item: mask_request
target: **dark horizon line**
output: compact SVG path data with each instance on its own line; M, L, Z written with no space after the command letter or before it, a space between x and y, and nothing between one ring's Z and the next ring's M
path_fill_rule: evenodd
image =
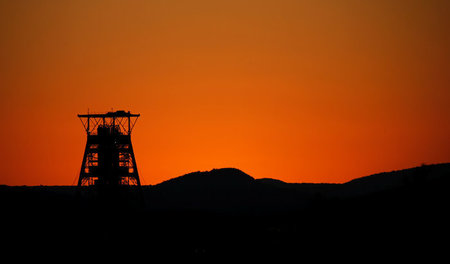
M280 181L280 182L288 184L336 184L336 185L349 183L355 180L371 176L376 175L387 173L395 172L428 166L443 165L450 164L450 162L444 162L442 163L433 163L429 164L423 163L419 166L410 167L396 170L379 172L367 175L354 178L348 181L339 183L335 182L288 182L275 178L266 178L268 177L260 178L255 178L252 176L237 168L230 167L218 168L214 168L208 171L195 171L171 178L155 184L144 184L141 186L155 186L163 183L170 180L185 176L191 173L206 172L210 172L213 170L230 169L236 169L250 176L255 180L264 180L264 179ZM43 184L37 185L16 185L0 184L0 187L4 186L11 187L76 187L78 186L73 184L69 185L41 185Z

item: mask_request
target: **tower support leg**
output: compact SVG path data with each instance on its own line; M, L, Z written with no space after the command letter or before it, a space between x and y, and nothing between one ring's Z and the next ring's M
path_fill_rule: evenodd
M131 141L130 140L130 145L129 143L130 148L130 152L132 160L133 166L133 173L138 186L141 187L140 179L139 176L136 161L133 148Z
M83 179L84 179L84 175L86 166L86 161L88 153L89 145L87 141L85 148L82 163L80 171L80 173L77 186L80 187L81 187Z

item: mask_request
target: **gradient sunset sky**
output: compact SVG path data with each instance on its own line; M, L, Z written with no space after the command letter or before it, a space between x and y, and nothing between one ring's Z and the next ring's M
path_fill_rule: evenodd
M79 174L86 138L78 113L126 110L142 114L131 134L142 184L155 184L186 173L224 167L238 168L256 178L270 177L289 182L343 182L374 173L419 166L423 163L450 162L450 1L422 0L348 0L300 0L152 1L94 1L8 1L0 0L0 136L2 140L0 156L0 184L17 185L70 185L75 183Z

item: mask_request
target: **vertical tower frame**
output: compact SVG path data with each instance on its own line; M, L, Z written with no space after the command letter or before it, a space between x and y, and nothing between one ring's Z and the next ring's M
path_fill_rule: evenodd
M131 140L131 133L140 115L120 110L103 114L78 114L87 134L87 140L82 161L78 182L78 186L104 185L109 186L113 186L130 185L141 186L136 160Z

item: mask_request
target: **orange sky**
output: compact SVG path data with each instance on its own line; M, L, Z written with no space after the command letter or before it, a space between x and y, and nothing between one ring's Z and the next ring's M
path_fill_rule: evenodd
M224 167L236 167L256 178L270 177L290 182L343 182L373 173L416 166L426 163L450 162L450 1L379 0L375 1L298 0L154 1L150 0L134 1L0 1L0 119L1 125L0 184L17 185L70 185L77 182L86 136L76 114L124 109L141 114L132 136L142 184L154 184L189 172Z

